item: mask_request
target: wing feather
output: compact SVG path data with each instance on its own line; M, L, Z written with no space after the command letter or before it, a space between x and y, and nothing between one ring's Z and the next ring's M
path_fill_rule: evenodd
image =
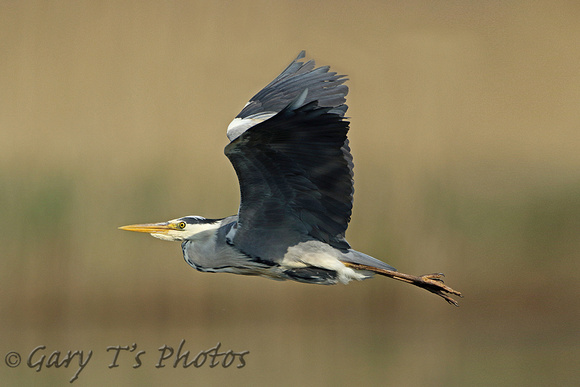
M289 247L304 241L318 240L343 250L350 248L344 237L352 213L353 185L353 164L347 137L349 122L343 117L347 109L345 96L348 92L344 77L330 71L328 66L316 68L314 61L301 62L305 52L301 52L295 60L275 79L252 98L236 119L245 121L246 127L228 128L228 137L234 137L225 150L226 156L230 159L239 179L241 199L237 223L229 234L231 242L247 254L262 259L280 261Z
M348 129L348 122L338 115L329 112L329 108L320 108L313 102L295 110L284 110L273 117L251 128L226 147L225 152L235 168L240 183L241 201L235 235L233 242L247 254L264 258L280 259L289 247L303 241L316 239L341 249L348 249L349 245L344 238L352 210L352 163L344 156L343 149Z
M227 132L228 138L232 141L249 128L269 118L282 110L297 99L304 90L308 89L305 99L301 105L316 101L320 107L331 107L330 112L344 116L347 109L345 97L348 92L348 87L342 84L347 80L344 76L329 71L329 66L316 68L313 60L305 62L299 61L306 55L303 50L292 63L277 77L254 96L250 100L229 126Z

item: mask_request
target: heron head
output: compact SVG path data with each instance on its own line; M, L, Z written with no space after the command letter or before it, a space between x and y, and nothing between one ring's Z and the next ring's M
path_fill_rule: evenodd
M156 238L168 241L181 241L186 240L195 235L203 231L214 228L217 221L212 219L208 219L198 216L188 216L171 220L165 222L130 225L119 227L119 229L130 231L149 233ZM211 225L214 227L207 227Z

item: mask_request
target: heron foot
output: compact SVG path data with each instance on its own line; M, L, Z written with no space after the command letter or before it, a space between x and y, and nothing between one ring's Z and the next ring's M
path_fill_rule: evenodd
M373 267L366 265L358 264L347 262L342 262L347 266L355 269L371 271L381 275L405 282L415 285L431 292L443 298L450 304L456 306L460 305L449 295L453 295L463 297L461 293L445 285L443 281L444 273L439 273L427 274L419 276L412 275L399 272Z
M459 306L457 302L449 296L449 294L458 296L462 297L461 293L444 284L443 280L444 274L442 273L434 273L432 274L427 274L417 277L421 280L413 283L415 285L421 287L443 298L450 304L455 306Z

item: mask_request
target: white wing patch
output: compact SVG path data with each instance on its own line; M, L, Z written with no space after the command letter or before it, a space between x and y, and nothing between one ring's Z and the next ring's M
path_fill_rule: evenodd
M233 141L243 133L250 128L272 117L277 113L274 112L260 112L262 113L257 113L244 118L236 118L228 125L227 132L227 136L230 141Z
M234 224L230 229L226 235L226 240L228 243L233 245L233 241L235 237L237 229L236 226L236 224Z

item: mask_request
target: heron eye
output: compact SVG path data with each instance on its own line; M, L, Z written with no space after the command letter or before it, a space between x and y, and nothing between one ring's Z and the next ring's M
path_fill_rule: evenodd
M184 222L180 222L179 221L178 226L180 229L184 229L186 227L186 223Z

